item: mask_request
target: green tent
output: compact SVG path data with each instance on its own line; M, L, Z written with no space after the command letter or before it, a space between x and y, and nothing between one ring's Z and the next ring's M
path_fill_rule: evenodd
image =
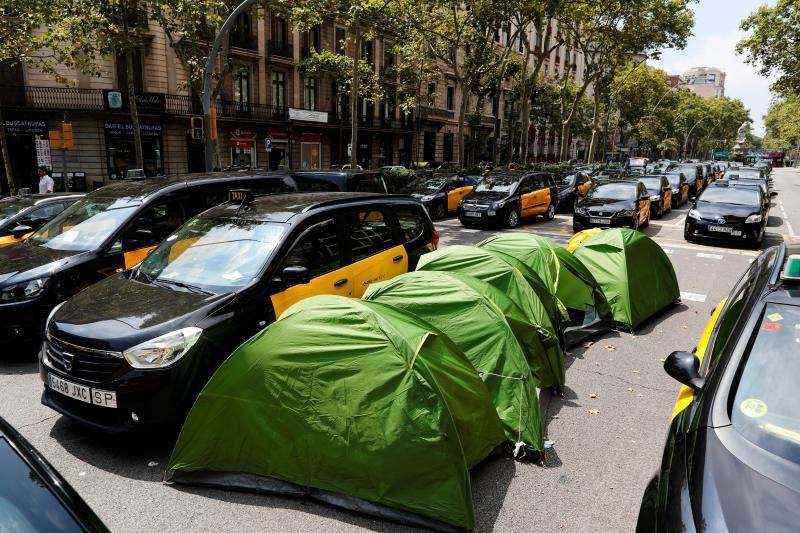
M680 293L677 279L672 265L668 257L657 243L642 233L626 228L615 228L603 231L593 236L575 250L574 254L592 274L600 285L612 310L613 318L617 325L632 330L653 315L679 299Z
M465 354L485 382L504 427L507 438L515 447L515 455L519 455L523 446L534 451L543 451L543 433L536 389L539 381L533 377L524 346L539 365L548 363L541 356L544 350L534 329L516 304L498 289L473 277L448 272L418 271L404 274L387 281L371 285L363 298L403 309L424 320L447 335Z
M528 233L501 233L483 241L475 246L482 248L511 255L525 264L537 273L552 293L556 295L569 312L569 324L565 331L567 345L573 344L589 335L608 330L613 320L609 306L598 283L584 265L564 248L547 238Z
M560 314L554 303L555 297L550 294L544 284L530 268L510 256L470 246L452 245L423 255L417 266L417 271L441 271L465 274L481 280L497 288L506 295L523 310L531 323L536 325L546 351L544 356L549 363L540 365L537 375L542 387L560 386L564 384L565 371Z
M288 309L280 319L241 345L222 365L202 391L189 414L169 460L165 481L297 495L307 495L344 507L429 527L443 527L444 523L471 529L475 522L468 470L506 440L487 388L467 358L451 340L417 317L398 309L373 302L327 295L305 299Z

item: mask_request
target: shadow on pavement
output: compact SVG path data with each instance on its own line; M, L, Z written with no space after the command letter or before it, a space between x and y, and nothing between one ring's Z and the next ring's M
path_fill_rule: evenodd
M507 454L491 456L472 469L471 476L471 481L476 520L476 526L475 531L482 531L493 530L503 506L508 490L516 474L517 466L517 461Z
M639 336L644 336L652 332L662 324L666 320L681 313L692 310L693 309L681 302L669 306L663 309L648 319L635 330L632 334Z
M767 227L773 228L774 227L780 227L784 225L784 222L782 218L777 216L769 216L768 219L767 223Z

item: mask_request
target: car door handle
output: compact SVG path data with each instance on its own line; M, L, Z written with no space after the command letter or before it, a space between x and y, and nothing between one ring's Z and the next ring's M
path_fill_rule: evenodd
M334 283L334 287L340 287L344 285L348 282L348 278L344 278L339 280Z
M400 262L403 258L405 256L401 255L398 255L393 258L393 262L395 263Z

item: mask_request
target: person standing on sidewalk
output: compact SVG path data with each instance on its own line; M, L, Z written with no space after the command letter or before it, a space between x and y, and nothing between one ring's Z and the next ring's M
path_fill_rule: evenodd
M44 194L53 192L54 185L54 181L49 175L46 166L39 166L37 170L39 177L39 193Z

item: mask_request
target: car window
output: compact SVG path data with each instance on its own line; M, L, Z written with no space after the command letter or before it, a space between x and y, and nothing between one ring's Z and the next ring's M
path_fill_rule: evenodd
M403 241L407 243L414 241L423 235L426 227L425 223L424 216L419 210L408 207L395 208L395 211L401 230Z
M331 181L306 177L295 176L294 179L300 192L337 192L340 190L338 186Z
M183 205L178 201L172 201L154 205L145 209L134 221L130 228L125 231L128 235L138 230L150 230L153 234L153 242L161 242L175 230L183 224L185 220L185 215Z
M349 213L344 217L354 262L358 261L387 249L393 247L391 228L383 212L379 210L371 210Z
M800 404L797 400L797 377L800 373L800 360L797 349L789 348L800 344L800 307L782 304L767 304L742 365L741 372L730 414L733 427L746 439L763 449L796 463L800 463Z
M309 270L311 277L317 277L335 270L339 268L341 264L340 259L341 253L336 225L334 219L328 219L313 226L304 232L289 252L284 260L284 266L303 266Z
M66 206L60 202L55 202L50 204L39 207L26 214L18 220L18 225L26 225L35 229L41 226L45 222L51 219L56 215L63 211Z
M382 178L378 175L359 175L357 176L351 176L347 178L348 191L361 192L383 193L387 192Z

